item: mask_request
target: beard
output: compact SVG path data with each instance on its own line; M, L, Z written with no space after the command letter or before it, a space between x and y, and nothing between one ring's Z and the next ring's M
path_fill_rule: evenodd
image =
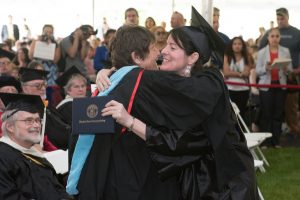
M17 130L15 133L15 137L20 140L27 142L32 143L32 145L39 143L41 140L40 129L38 128L31 128L27 130L28 132L28 133L24 135L25 134L19 134L21 133Z

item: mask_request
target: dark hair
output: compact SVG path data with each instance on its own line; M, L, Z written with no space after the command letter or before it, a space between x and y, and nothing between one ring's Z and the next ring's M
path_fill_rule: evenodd
M44 31L44 29L47 28L51 28L53 31L54 29L53 25L49 24L45 24L42 29L43 33Z
M139 16L138 11L134 8L131 7L131 8L126 9L125 14L125 21L127 17L127 13L131 11L134 11L136 14L138 18Z
M242 37L238 36L240 37L236 37L232 38L227 46L225 53L226 56L227 54L228 59L228 63L230 64L232 59L233 60L235 64L236 62L236 58L235 58L232 46L233 46L233 42L236 40L240 40L242 43L242 48L241 52L242 56L244 59L246 65L248 65L250 64L250 60L249 57L250 57L248 52L246 43L245 42Z
M24 53L25 57L25 61L27 65L29 65L27 64L31 61L29 57L29 50L25 47L21 47L18 51L20 50ZM14 64L19 65L20 63L18 57L19 56L16 56L13 61Z
M169 35L173 38L176 44L182 49L183 49L186 55L189 56L195 52L199 53L199 58L192 69L191 74L203 68L201 56L201 52L198 52L198 51L194 44L192 40L182 27L180 27L171 30Z
M28 65L27 68L33 69L37 69L38 66L41 66L44 70L44 67L42 63L35 60L31 61Z
M108 29L104 36L104 38L106 38L110 35L108 34L114 33L117 31L114 29Z
M149 48L150 44L154 43L155 41L154 35L150 31L143 27L129 25L125 25L118 29L115 36L112 40L110 50L112 59L112 63L114 67L119 68L126 66L135 65L130 53L135 52L141 59L145 59L149 52Z

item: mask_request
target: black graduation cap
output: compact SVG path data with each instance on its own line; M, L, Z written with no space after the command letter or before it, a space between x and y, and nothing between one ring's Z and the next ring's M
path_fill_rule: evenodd
M1 48L0 49L0 58L6 57L10 59L11 60L13 60L15 57L16 56L15 53L5 50Z
M200 29L206 36L208 40L209 44L209 46L212 52L212 56L216 56L223 64L223 59L225 48L225 44L218 34L214 31L210 25L199 13L196 9L192 6L191 26ZM200 54L203 50L202 49L206 50L207 47L201 44L202 40L198 40L197 35L196 36L196 37L191 36L192 39L195 44L196 48L200 48Z
M25 82L33 80L46 80L47 78L47 74L50 72L43 70L34 69L22 67L19 71L20 79L21 82Z
M19 94L7 93L0 93L0 97L5 106L5 111L14 110L16 110L8 116L8 118L18 111L24 111L32 113L39 113L41 117L42 115L43 117L44 107L45 107L43 102L40 96L36 95Z
M0 76L0 88L6 86L13 86L17 89L19 93L23 90L21 90L21 86L20 82L13 77L11 76Z
M69 80L72 76L72 75L79 74L83 76L84 77L85 77L81 72L76 66L73 66L66 71L59 77L57 78L56 82L59 86L63 87L67 84Z

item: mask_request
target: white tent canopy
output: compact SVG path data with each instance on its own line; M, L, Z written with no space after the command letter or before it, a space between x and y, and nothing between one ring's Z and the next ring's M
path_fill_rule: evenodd
M114 0L107 1L99 0L12 0L1 2L0 25L6 23L8 14L13 15L14 21L20 27L23 23L23 18L27 18L28 24L32 31L33 35L41 34L42 26L47 23L53 24L55 28L55 35L59 37L64 37L71 33L78 26L85 23L94 24L95 28L99 27L102 23L102 18L106 17L109 25L113 28L118 28L124 21L124 12L127 8L132 7L136 8L139 12L140 18L140 25L144 25L144 21L148 16L152 16L159 25L164 20L169 28L171 13L175 10L181 12L189 22L191 9L192 4L201 12L202 0L130 0L126 1ZM291 0L213 0L214 6L218 7L221 11L220 24L220 30L231 37L239 35L243 35L245 39L252 37L255 38L259 35L258 27L263 26L268 30L270 21L274 21L276 26L276 19L275 10L280 7L285 7L289 10L290 16L290 23L294 26L300 28L300 12L300 1Z

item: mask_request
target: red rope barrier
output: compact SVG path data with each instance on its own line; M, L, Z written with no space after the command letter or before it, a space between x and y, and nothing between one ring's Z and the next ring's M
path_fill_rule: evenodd
M228 81L226 81L224 82L228 85L232 85L247 86L251 87L266 88L287 88L296 89L300 89L300 85L289 85L273 84L256 84L240 83Z

